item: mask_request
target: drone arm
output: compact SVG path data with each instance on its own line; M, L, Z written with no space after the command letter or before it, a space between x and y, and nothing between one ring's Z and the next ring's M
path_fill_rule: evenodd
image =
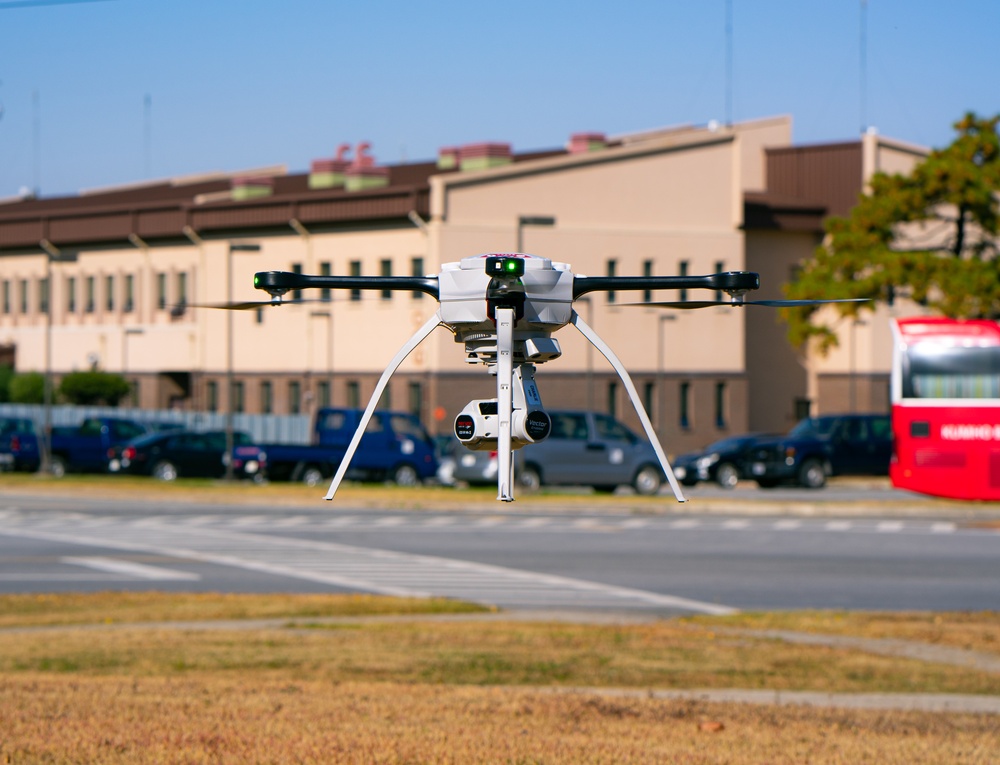
M254 277L254 286L273 295L280 295L291 290L312 288L381 290L386 289L422 292L438 299L439 295L437 276L318 276L278 271L257 272Z
M516 320L514 308L496 308L497 341L497 357L498 443L498 499L507 502L513 501L512 486L512 448L511 425L513 406L512 382L513 378L513 327Z
M587 293L597 291L676 289L708 289L739 293L758 289L760 285L759 275L755 272L735 271L701 276L598 277L575 276L573 282L573 298L576 299Z
M611 349L583 320L574 309L570 321L605 357L617 372L622 381L631 400L645 432L652 446L668 480L670 486L678 502L685 502L686 500L675 477L633 383L625 367Z
M351 440L325 497L328 501L333 499L347 471L356 450L365 432L377 405L392 375L398 368L409 354L414 349L441 323L440 316L436 313L408 340L392 359L380 378Z

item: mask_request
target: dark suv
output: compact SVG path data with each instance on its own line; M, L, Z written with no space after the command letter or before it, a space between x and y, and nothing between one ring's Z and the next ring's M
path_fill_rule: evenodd
M864 414L839 414L808 418L799 422L787 435L757 442L744 453L741 461L744 474L754 479L761 487L768 488L784 483L795 483L808 488L822 488L828 476L843 475L887 475L892 448L890 419L888 415Z

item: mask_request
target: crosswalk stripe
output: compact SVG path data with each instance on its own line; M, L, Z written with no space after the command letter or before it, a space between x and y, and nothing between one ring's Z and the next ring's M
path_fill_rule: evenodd
M322 583L343 588L399 596L422 597L430 596L457 597L507 607L555 607L571 604L585 604L595 607L623 606L676 609L715 614L731 613L735 610L724 605L590 581L471 562L295 538L275 537L224 529L201 528L195 536L187 529L163 525L154 536L127 524L107 525L99 538L71 529L61 532L28 528L0 528L0 534L50 540L113 549L148 552Z

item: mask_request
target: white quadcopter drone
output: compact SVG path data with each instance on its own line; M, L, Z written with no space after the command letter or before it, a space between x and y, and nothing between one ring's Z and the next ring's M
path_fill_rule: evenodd
M333 289L390 289L423 292L439 300L439 309L396 353L380 378L325 497L332 501L390 378L406 358L437 326L446 326L465 347L467 362L483 364L497 379L496 398L471 401L454 420L454 433L468 449L498 452L498 501L513 502L513 451L547 438L552 421L545 411L534 379L535 365L559 358L561 349L553 333L570 323L609 361L621 379L677 501L686 502L629 374L619 359L573 308L573 301L590 292L601 291L705 288L727 292L729 301L654 302L635 304L683 309L722 305L792 306L851 300L745 300L746 293L759 288L759 274L744 271L724 272L704 276L592 277L574 275L568 265L525 253L491 253L463 258L460 262L445 263L437 276L411 277L316 276L276 271L258 272L254 278L254 286L271 294L271 301L228 304L226 308L245 309L282 304L281 297L289 291L310 288Z

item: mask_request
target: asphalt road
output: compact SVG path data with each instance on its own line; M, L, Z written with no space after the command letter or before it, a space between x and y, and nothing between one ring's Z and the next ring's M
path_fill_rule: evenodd
M386 512L339 507L324 503L298 509L18 496L6 496L0 500L0 592L96 591L106 589L253 592L329 592L360 591L405 595L445 595L510 608L668 614L810 608L901 610L1000 610L1000 530L958 518L920 513L906 516L735 514L642 515L615 513L509 511L509 506L466 512Z

